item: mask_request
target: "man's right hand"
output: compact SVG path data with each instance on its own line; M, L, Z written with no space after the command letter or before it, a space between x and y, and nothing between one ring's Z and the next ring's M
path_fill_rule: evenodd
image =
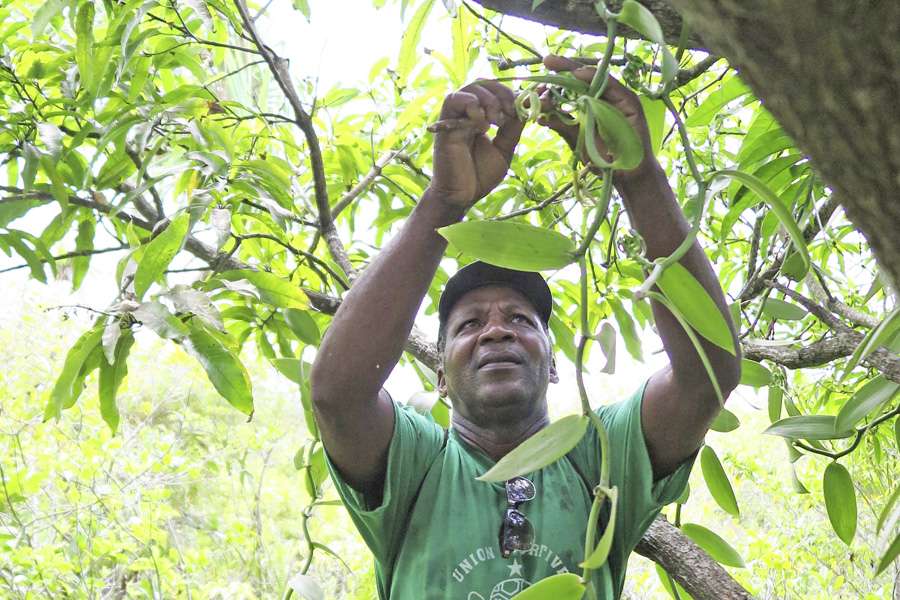
M514 104L515 94L505 85L492 81L478 81L446 96L435 132L433 175L428 195L452 206L466 210L493 190L505 177L524 126L517 116ZM492 141L486 134L492 123L499 129Z

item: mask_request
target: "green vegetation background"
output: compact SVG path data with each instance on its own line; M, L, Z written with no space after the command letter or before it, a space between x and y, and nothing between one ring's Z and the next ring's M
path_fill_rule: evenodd
M129 360L129 374L118 396L123 423L114 438L97 411L96 385L90 380L81 401L57 422L42 423L43 398L70 345L89 326L84 311L54 309L69 292L66 282L46 286L10 277L4 281L5 295L21 299L22 314L0 314L0 399L0 451L4 480L0 505L0 571L16 574L0 584L0 598L100 598L125 581L129 598L280 598L288 578L299 569L306 546L300 527L300 514L309 499L292 457L307 436L296 388L263 360L244 357L256 389L256 412L250 423L215 393L198 364L177 348L146 332ZM735 433L708 435L730 476L743 512L739 522L721 511L707 494L698 465L692 477L692 498L683 511L682 520L702 523L718 532L741 553L748 567L729 571L760 598L847 599L883 600L891 595L891 570L872 580L874 516L867 499L865 467L854 471L860 498L860 528L851 551L833 533L824 512L820 484L825 461L800 460L799 474L811 494L794 494L782 439L759 434L768 424L765 412L735 401L742 425ZM314 538L334 551L342 561L319 552L310 573L323 584L328 598L374 599L372 559L340 506L317 508L310 527ZM624 598L668 598L651 563L634 554ZM854 460L862 462L872 449L868 443ZM747 387L742 396L753 399Z

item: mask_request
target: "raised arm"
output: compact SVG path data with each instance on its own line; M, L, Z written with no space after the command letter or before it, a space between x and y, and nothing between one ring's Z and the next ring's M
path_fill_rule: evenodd
M400 357L419 306L429 286L447 244L435 229L459 221L473 204L492 190L505 176L524 125L516 119L513 92L498 83L475 83L445 97L440 120L454 125L435 132L433 180L397 236L377 256L348 291L319 348L311 374L313 404L322 438L330 457L350 485L366 494L381 495L387 452L394 425L392 401L382 387ZM500 126L493 141L484 135L492 123Z
M719 411L717 397L697 352L676 318L660 304L652 302L656 325L670 362L666 368L652 375L644 394L642 409L642 425L655 477L660 478L670 473L700 446L711 423ZM671 254L687 236L690 228L659 164L653 154L647 125L638 96L611 77L604 92L604 99L624 113L644 143L644 160L632 171L614 173L614 183L622 198L632 226L644 239L648 260ZM729 325L731 320L721 288L710 263L697 241L679 261L697 280L711 297ZM703 339L702 345L709 359L723 394L727 397L738 383L740 372L740 355L734 356ZM544 60L550 69L571 71L582 80L590 83L594 70L560 57L552 56ZM577 131L557 120L546 123L572 144ZM732 327L732 339L737 342L736 335Z

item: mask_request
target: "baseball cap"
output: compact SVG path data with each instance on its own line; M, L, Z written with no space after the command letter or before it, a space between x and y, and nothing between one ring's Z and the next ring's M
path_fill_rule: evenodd
M548 323L552 310L552 298L548 285L542 276L535 272L522 271L500 267L477 261L462 268L448 280L440 297L438 310L440 323L445 323L453 306L467 293L471 290L490 285L499 285L512 288L523 294L533 305L545 324Z

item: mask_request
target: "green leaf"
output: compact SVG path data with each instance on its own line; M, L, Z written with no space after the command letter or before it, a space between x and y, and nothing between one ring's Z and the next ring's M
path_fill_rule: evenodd
M111 365L105 358L100 362L99 373L99 399L101 416L115 436L119 422L119 413L116 402L116 397L118 389L127 372L127 358L134 341L133 335L129 331L119 338L115 349L114 360Z
M900 389L900 384L886 379L883 375L879 375L868 382L855 392L853 396L843 405L836 418L835 427L840 430L848 430L854 427L857 423L868 415L878 410L893 398Z
M297 336L301 340L308 345L318 346L321 340L321 336L317 323L308 312L292 308L288 308L283 311L285 321L288 326Z
M467 221L438 229L438 232L458 249L469 256L497 266L526 271L537 271L561 268L573 261L574 244L570 239L555 231L522 223L507 221Z
M869 331L866 335L860 342L845 367L841 380L843 381L856 366L857 364L873 351L879 347L889 344L900 331L900 307L897 307L875 328Z
M716 533L700 525L691 523L686 523L681 526L682 532L711 556L715 560L724 565L739 568L744 568L745 564L738 552Z
M510 600L545 600L551 598L555 600L580 600L584 593L584 587L579 576L573 573L561 573L546 578L539 581L513 596Z
M664 102L660 100L655 100L645 95L641 95L639 98L648 127L651 143L654 155L660 151L665 131L666 108Z
M739 427L740 423L736 415L728 410L723 408L716 417L710 426L711 430L722 433L727 433L735 430Z
M641 339L635 327L634 320L626 310L620 299L614 296L609 296L608 301L611 307L617 323L619 326L619 330L624 339L626 348L633 358L639 362L643 362Z
M618 503L618 491L616 487L612 487L609 491L608 497L611 504L610 515L603 533L595 548L590 555L579 566L583 568L594 569L598 569L607 561L611 547L615 528Z
M417 49L427 18L434 4L434 0L424 0L419 6L406 28L402 36L398 61L397 72L400 81L402 84L420 59Z
M584 130L585 147L592 162L600 168L611 168L621 170L628 170L637 167L643 158L643 144L634 129L623 114L614 106L604 101L588 96L580 96L579 101L584 114L582 126ZM595 132L599 136L613 157L613 162L606 162L597 146Z
M292 358L275 358L270 361L282 375L295 383L300 384L303 382L303 368L301 360Z
M293 6L296 10L300 11L302 15L306 18L307 22L309 22L311 17L311 13L309 4L308 0L292 0Z
M662 586L673 600L686 600L690 598L686 591L656 562L654 566L661 584Z
M734 355L735 350L730 328L724 316L704 288L684 266L677 262L668 266L659 278L657 284L660 289L682 314L686 321L703 337Z
M89 1L81 3L78 9L75 24L76 42L75 57L81 79L82 87L87 90L93 89L94 85L95 73L93 61L93 47L94 43L93 32L93 25L95 13L94 2Z
M789 302L774 298L767 298L762 308L763 314L771 318L783 320L802 320L808 313L806 309Z
M143 256L138 265L134 278L135 293L138 299L142 298L144 294L152 283L160 279L176 254L181 248L188 231L190 216L188 212L183 212L168 224L164 230L147 244Z
M83 378L78 377L90 354L100 346L103 329L103 325L97 325L83 334L70 349L66 356L63 367L51 392L49 400L44 416L45 421L52 417L59 418L63 408L70 406L77 400L82 390Z
M693 109L684 123L687 127L707 126L724 106L733 100L747 94L751 91L747 85L735 75L723 82L715 91L711 92L697 108Z
M163 339L168 339L178 341L188 335L188 327L180 320L173 315L169 311L164 305L155 300L143 303L132 313L136 321L148 327Z
M602 373L611 374L615 374L616 348L616 331L608 321L604 321L601 325L600 330L596 336L597 341L600 343L601 349L607 362L601 370Z
M778 197L769 189L767 185L753 175L734 170L721 170L715 172L711 179L726 177L739 182L748 188L758 196L760 200L766 202L786 229L803 261L803 267L804 271L809 269L811 261L803 234L791 214Z
M876 531L880 532L892 511L892 509L900 496L900 485L898 485L882 509L877 522Z
M625 0L622 5L618 18L619 22L628 26L636 31L649 40L658 44L664 44L665 42L663 31L655 16L648 9L638 2L634 0Z
M847 469L837 462L831 462L825 469L823 481L823 489L828 516L834 530L838 536L845 544L850 545L854 537L857 525L857 505L855 491L851 477Z
M875 576L880 575L900 554L900 533L898 533L883 555L876 568Z
M767 399L769 420L771 424L778 421L781 417L783 394L784 393L781 387L771 383L768 388L768 395Z
M784 260L781 267L781 272L790 279L798 282L803 280L809 270L809 266L805 263L802 255L797 252L791 252Z
M701 467L705 482L711 494L716 502L723 510L736 517L740 516L739 510L734 492L726 473L715 451L709 446L704 446L701 451L700 456Z
M513 477L534 472L554 462L569 452L584 436L589 421L588 417L581 415L569 415L558 420L527 439L499 461L489 470L476 479L489 482L508 480Z
M56 161L51 157L47 155L41 155L38 162L50 181L51 187L51 193L55 200L65 209L68 205L68 191L65 185L65 181L58 171Z
M803 415L789 417L779 420L768 427L763 433L791 439L824 440L847 438L855 434L853 430L836 430L835 425L836 417L828 415Z
M741 371L740 384L755 387L763 387L769 385L772 381L772 375L768 368L757 362L747 359L741 359Z
M76 239L76 251L87 253L93 250L94 246L95 223L92 215L86 218L79 223L78 232ZM74 257L72 263L73 268L72 281L72 291L79 289L88 270L91 258L89 255Z
M253 408L252 388L249 376L241 361L196 321L191 321L189 334L183 343L185 350L200 362L214 387L229 403L242 412L252 416Z
M217 278L229 281L245 279L254 285L259 292L262 301L279 308L303 308L308 307L309 303L308 299L304 292L296 285L271 273L247 269L249 270L237 270L224 272Z
M532 12L547 0L533 0L531 8Z

